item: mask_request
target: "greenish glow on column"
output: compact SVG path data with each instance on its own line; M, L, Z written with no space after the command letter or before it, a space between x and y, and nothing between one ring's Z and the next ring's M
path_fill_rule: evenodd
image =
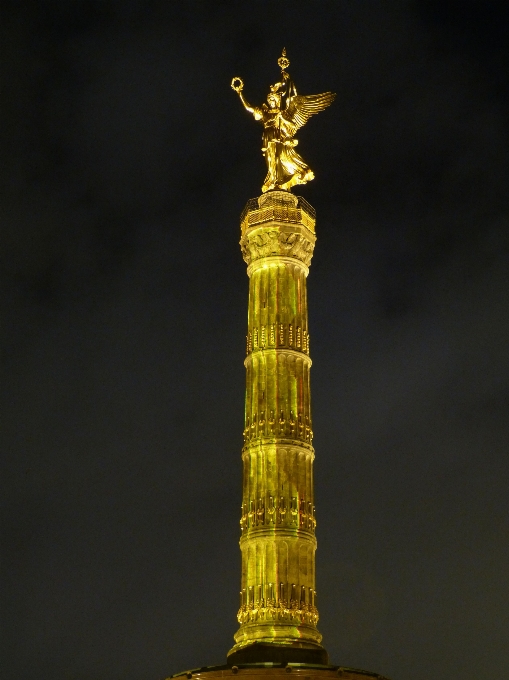
M298 645L319 649L322 636L317 629L318 613L316 605L315 575L316 527L313 481L313 462L314 458L310 387L309 335L306 282L316 237L314 211L304 200L284 191L271 191L249 202L241 218L241 246L250 279L246 351L246 388L243 460L243 493L241 515L241 533L242 571L238 618L240 625L231 654L254 643L277 645Z

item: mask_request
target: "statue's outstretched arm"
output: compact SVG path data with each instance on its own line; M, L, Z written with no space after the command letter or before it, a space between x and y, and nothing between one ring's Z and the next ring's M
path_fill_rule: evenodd
M248 112L253 113L255 109L247 102L242 93L242 91L238 91L239 97L245 108Z
M243 95L242 92L244 84L241 78L235 77L232 81L231 86L237 93L243 105L247 111L253 114L256 119L260 119L261 117L260 110L251 106L246 100Z

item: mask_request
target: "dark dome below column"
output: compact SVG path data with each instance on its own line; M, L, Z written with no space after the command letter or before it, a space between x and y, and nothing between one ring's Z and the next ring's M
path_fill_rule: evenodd
M301 663L308 664L329 665L328 653L323 647L315 645L310 645L303 643L296 642L292 644L274 644L254 643L235 651L228 655L227 661L229 666L248 663L265 663L269 662L285 664L290 663Z
M201 667L178 673L166 679L170 680L178 678L182 680L233 680L231 675L245 676L245 680L277 680L284 680L290 673L295 676L294 680L388 680L387 678L374 672L342 666L314 664L299 662L287 664L283 663L260 662L254 663Z

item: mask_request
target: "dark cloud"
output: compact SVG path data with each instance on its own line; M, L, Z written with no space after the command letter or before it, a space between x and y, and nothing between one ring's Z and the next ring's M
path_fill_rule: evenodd
M62 680L162 677L186 668L222 662L233 638L239 576L238 521L247 278L238 247L238 215L247 199L258 194L264 174L259 129L242 109L228 85L234 74L244 77L248 99L260 102L277 71L275 60L286 44L298 89L304 93L337 90L335 105L301 132L299 146L318 178L300 191L318 211L318 241L309 282L318 511L320 626L333 661L402 678L502 678L509 670L505 630L509 603L507 530L509 364L508 187L507 9L498 2L412 2L176 3L126 1L4 3L1 12L1 303L3 320L2 481L4 616L2 677Z

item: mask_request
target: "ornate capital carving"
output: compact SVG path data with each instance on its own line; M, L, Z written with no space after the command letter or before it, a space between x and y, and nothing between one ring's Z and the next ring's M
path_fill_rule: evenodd
M249 229L243 236L240 243L244 261L249 265L253 262L262 258L279 256L295 259L309 266L314 251L315 238L309 230L300 225L290 228L285 225L277 225L271 222L270 226Z
M316 239L314 234L315 216L313 208L303 199L283 191L272 191L256 199L251 199L247 204L241 216L241 231L242 235L240 243L244 260L249 265L257 260L268 257L282 257L295 259L309 266L312 256Z

